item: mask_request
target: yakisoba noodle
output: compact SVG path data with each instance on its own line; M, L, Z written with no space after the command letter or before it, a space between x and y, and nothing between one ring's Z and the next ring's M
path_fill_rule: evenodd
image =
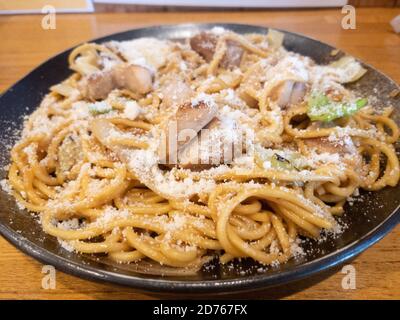
M348 198L357 195L360 188L373 191L398 184L399 164L393 145L399 137L398 127L390 117L393 110L389 107L379 110L345 87L345 83L356 81L366 72L352 57L345 57L330 65L317 65L311 59L285 50L282 46L283 35L272 30L267 34L239 35L219 27L181 43L150 38L101 44L88 43L75 48L69 56L70 67L75 73L63 82L53 87L40 106L25 122L21 140L12 148L8 180L13 193L19 204L30 211L40 213L44 231L58 238L65 248L82 253L107 253L109 258L122 263L131 263L145 258L172 267L196 270L214 256L224 264L236 258L249 257L265 265L286 262L298 252L298 237L319 238L322 230L336 232L340 229L334 217L343 213L343 206ZM240 144L239 152L228 162L199 163L192 158L176 164L166 163L159 153L168 125L174 121L188 121L177 125L198 126L197 118L190 118L192 110L208 121L195 130L208 128L212 134L206 140L205 157L211 156L208 148L223 142ZM319 120L312 120L314 103ZM183 118L179 120L178 112L188 112ZM323 117L333 117L333 121L324 121Z

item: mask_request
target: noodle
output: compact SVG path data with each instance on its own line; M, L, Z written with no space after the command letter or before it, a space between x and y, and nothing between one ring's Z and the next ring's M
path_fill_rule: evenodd
M338 231L338 223L333 216L343 214L347 198L357 195L359 189L375 191L388 186L396 186L400 175L398 159L393 145L399 138L399 129L391 117L392 109L374 110L371 105L326 123L310 119L308 102L313 93L320 91L336 103L356 100L356 94L342 85L340 70L315 64L310 59L285 50L280 43L271 43L274 37L263 35L240 35L229 31L213 30L216 39L211 58L195 49L193 44L147 39L101 44L88 43L75 48L69 56L70 67L75 73L63 82L55 86L25 123L21 139L12 149L8 181L17 202L28 210L42 214L43 230L77 252L89 254L107 253L110 259L124 264L146 259L175 268L197 269L217 255L223 264L233 259L249 257L264 265L284 263L296 255L295 248L299 236L319 239L321 230ZM199 101L210 108L216 106L214 121L207 124L213 134L208 138L201 133L201 140L213 139L207 147L207 156L216 160L210 165L194 161L171 166L165 165L158 153L165 129L183 104L188 103L194 108ZM130 84L125 76L118 78L118 67L127 63L151 72L152 90L135 90L139 83ZM217 151L222 138L236 143L229 162L221 162ZM106 86L110 87L104 98L94 98ZM96 88L96 81L104 81Z

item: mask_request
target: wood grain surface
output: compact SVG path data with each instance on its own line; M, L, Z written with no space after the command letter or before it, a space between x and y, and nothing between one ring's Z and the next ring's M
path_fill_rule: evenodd
M152 25L197 22L229 22L255 24L274 27L304 34L337 47L361 59L382 71L400 83L400 35L395 35L388 22L400 13L400 8L383 9L361 8L357 10L357 29L344 31L341 27L341 9L284 11L218 12L141 13L118 14L85 14L57 15L55 30L42 30L41 25L42 15L10 16L0 16L0 91L4 91L40 63L67 48L96 37L134 28ZM400 226L397 226L388 236L350 263L356 268L356 290L343 290L341 284L344 276L339 269L327 274L281 288L230 296L236 298L336 299L400 299ZM129 288L87 281L57 271L56 280L56 289L42 289L42 264L24 254L0 237L0 299L129 299L184 298L176 294L163 295L145 293ZM207 294L206 299L222 297Z

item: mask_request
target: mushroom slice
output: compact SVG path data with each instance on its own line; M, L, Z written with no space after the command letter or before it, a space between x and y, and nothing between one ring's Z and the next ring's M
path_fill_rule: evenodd
M204 127L205 132L202 130L200 134L186 145L178 151L178 159L179 167L192 170L205 170L224 162L224 153L223 146L221 142L221 137L217 135L213 135L213 131L218 130L222 122L215 116L208 125ZM213 153L209 152L212 147L218 148Z
M217 105L205 103L204 101L200 101L195 104L190 103L186 103L180 106L177 111L174 118L177 124L177 132L178 138L181 138L184 133L183 130L191 130L196 134L210 122L215 116L217 112ZM182 139L178 139L178 145L183 145L190 141L182 141Z
M350 152L352 148L348 144L344 144L343 141L339 142L333 141L326 137L319 137L317 138L313 138L305 139L303 140L307 147L311 149L313 149L319 153L330 153L332 154L337 153L341 155L343 155Z
M108 121L109 120L99 118L94 120L90 122L90 128L93 134L97 139L100 143L108 148L116 154L117 154L121 161L129 162L126 155L123 151L128 148L120 145L111 143L112 139L110 139L113 135L115 131L115 126Z
M339 156L341 161L349 166L353 168L357 171L362 170L362 158L357 151L357 149L352 140L351 137L339 138L333 140L327 137L320 137L318 138L311 138L303 140L306 146L310 149L314 151L319 154L327 153L333 155Z
M190 141L196 137L199 131L203 128L216 116L217 110L217 106L214 104L205 102L201 100L195 103L188 102L179 106L175 114L167 120L164 126L164 130L166 138L166 145L161 146L162 151L160 154L161 163L166 164L173 165L177 164L177 159L178 151L185 146L190 143ZM165 155L162 154L164 151Z
M168 81L166 85L162 87L160 92L162 97L162 107L169 108L175 106L184 104L184 102L189 100L194 96L194 91L187 82L179 78L175 77L171 77Z
M233 162L235 158L242 156L246 152L246 148L244 138L244 132L238 123L232 119L214 117L211 122L200 131L196 138L179 150L178 159L178 163L179 167L192 170L202 170L223 164L228 164Z
M144 94L148 93L152 88L153 77L151 71L144 67L137 65L127 64L119 64L114 66L110 69L94 73L84 78L80 84L79 88L83 96L91 100L104 100L113 89L127 89L135 93Z
M79 85L79 89L82 95L87 98L91 100L100 100L106 99L108 95L115 87L112 73L109 69L109 71L102 71L94 73L86 77L81 81Z
M191 48L206 60L206 62L210 62L212 59L215 52L216 47L218 40L217 36L211 33L207 32L202 32L190 38L190 44Z
M79 161L83 159L83 154L82 149L81 142L78 136L74 134L70 134L65 137L60 146L58 150L59 167L64 176L68 176L71 170Z
M90 128L93 134L100 143L108 148L116 154L117 154L121 161L128 161L128 158L124 155L123 150L128 148L120 145L111 143L110 139L115 131L115 126L107 120L99 118L94 120L90 123Z
M240 44L236 42L231 40L227 40L226 44L227 48L224 56L221 62L221 67L225 69L232 69L236 67L239 67L241 62L244 51Z
M152 76L151 71L144 67L143 66L127 64L119 64L112 69L113 73L113 78L118 88L124 88L137 93L141 94L145 94L151 91L152 87Z
M218 38L215 34L208 32L202 32L190 38L190 44L191 48L206 60L206 62L210 62L212 59L216 50ZM240 66L240 64L244 51L240 44L235 41L231 40L226 41L227 48L226 52L220 64L223 68L228 69Z

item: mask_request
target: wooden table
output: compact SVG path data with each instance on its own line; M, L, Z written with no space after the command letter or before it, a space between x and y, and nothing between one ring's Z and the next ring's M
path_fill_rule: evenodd
M3 91L43 61L67 48L96 37L134 28L152 25L197 22L230 22L255 24L280 28L304 34L331 44L371 64L390 76L400 83L400 35L396 35L391 29L389 21L400 13L400 9L357 9L357 30L342 30L341 25L342 14L339 9L324 10L227 12L167 13L95 14L57 15L56 30L42 30L41 25L42 16L38 15L0 17L0 32L1 36L0 55L0 91ZM329 277L317 278L284 288L244 294L232 297L265 298L314 299L318 298L327 299L400 299L400 225L386 237L352 262L357 272L357 290L343 290L341 284L344 275L339 270ZM90 282L57 271L57 287L54 291L41 289L42 273L42 265L33 259L25 255L0 237L0 299L145 299L158 298L159 295L141 293L134 289ZM176 294L163 297L174 298L182 298Z

